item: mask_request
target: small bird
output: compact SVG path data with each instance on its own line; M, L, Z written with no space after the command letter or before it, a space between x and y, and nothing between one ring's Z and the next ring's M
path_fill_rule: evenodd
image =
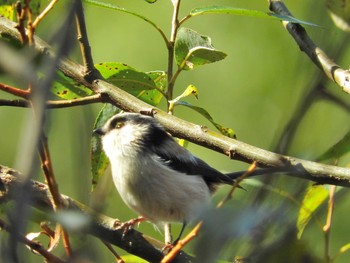
M134 113L122 113L112 117L100 128L93 131L101 137L103 148L110 161L114 183L121 197L127 206L149 221L157 225L178 222L183 224L180 234L174 243L178 241L187 223L197 219L200 210L209 205L211 193L216 189L219 184L233 184L234 180L228 174L224 174L213 168L205 162L191 154L188 150L180 146L158 121L152 117Z

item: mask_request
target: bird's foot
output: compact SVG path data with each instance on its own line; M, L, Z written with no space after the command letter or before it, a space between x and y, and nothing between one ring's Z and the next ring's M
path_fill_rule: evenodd
M143 217L138 217L125 222L121 222L120 220L115 220L114 224L114 228L118 229L123 230L123 237L132 229L133 229L135 225L140 223L144 221L146 219Z

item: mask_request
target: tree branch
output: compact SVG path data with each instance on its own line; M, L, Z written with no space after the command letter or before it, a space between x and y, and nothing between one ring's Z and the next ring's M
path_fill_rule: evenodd
M104 98L99 94L95 94L93 95L84 97L71 100L50 100L46 101L46 108L49 109L53 109L66 108L70 107L86 105L94 103L102 103L104 102ZM30 103L26 100L18 99L12 100L0 99L0 106L4 106L23 107L31 107Z
M349 70L345 70L331 60L323 50L316 45L308 35L305 29L301 25L283 21L284 26L295 40L301 50L307 54L316 66L320 68L324 72L326 76L340 86L344 92L350 94L350 74ZM269 0L269 6L270 10L280 15L292 16L292 15L283 2L279 0Z
M121 248L132 254L136 255L151 262L160 262L164 255L161 251L161 249L164 245L163 243L144 235L137 231L132 229L124 236L124 229L115 229L114 225L115 219L99 214L78 202L65 195L61 195L63 209L67 209L76 211L82 213L92 220L90 226L86 232ZM14 199L18 189L22 183L20 179L21 177L19 172L11 168L0 165L0 202L7 202ZM31 205L36 208L46 212L54 210L52 204L51 198L52 198L47 185L44 184L37 181L31 180L30 183L30 191L32 200ZM173 262L182 263L190 262L192 258L183 252L182 252L175 258L177 259Z
M191 123L168 114L158 109L154 109L154 116L169 132L175 136L224 154L233 159L249 163L256 161L259 167L266 167L287 168L296 172L287 175L296 176L308 180L312 180L319 183L330 183L350 187L350 169L341 167L333 166L296 158L271 152L222 135L199 125ZM130 94L103 80L96 79L90 83L84 77L82 73L82 66L68 59L62 59L58 67L64 74L98 94L98 93L107 101L126 111L135 112L139 112L152 109L154 107L138 99ZM7 19L0 17L0 34L6 34L12 38L17 39L20 37L16 29L14 28L15 24ZM50 46L38 37L35 37L35 49L39 52L44 53L50 56L54 56L54 52Z
M0 218L0 228L13 235L16 235L20 242L21 242L29 247L34 251L35 251L44 257L48 262L53 263L64 263L64 261L54 255L44 248L40 243L30 240L24 236L22 235L18 235L14 229L15 228L11 227L2 220Z

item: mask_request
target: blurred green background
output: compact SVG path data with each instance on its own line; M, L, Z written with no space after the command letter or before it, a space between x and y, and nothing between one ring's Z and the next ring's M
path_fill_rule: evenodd
M199 101L189 97L188 101L195 105L204 107L218 123L233 128L236 132L239 140L269 150L273 150L283 129L297 107L300 100L320 77L319 71L306 55L300 51L292 38L278 21L249 17L225 15L207 15L192 18L183 25L211 37L214 47L229 54L225 60L182 73L176 82L175 96L179 95L191 83L199 89ZM166 70L167 64L167 52L163 41L158 32L142 20L123 13L88 5L84 5L90 43L95 63L116 61L125 63L141 71ZM102 104L65 109L49 110L47 131L54 169L61 192L86 204L91 203L89 147L94 121ZM350 128L349 114L333 103L324 100L320 100L312 106L300 124L288 154L299 158L314 159L343 137ZM288 0L284 2L296 18L318 24L322 27L307 27L308 32L314 41L332 57L338 50L340 41L346 34L334 26L327 12L324 1L316 0ZM17 168L17 152L21 151L21 140L25 138L24 121L31 110L20 108L0 107L1 138L0 164ZM171 1L160 0L153 4L138 0L111 1L103 0L144 15L159 25L170 36L172 7ZM331 243L332 256L336 253L340 247L350 241L348 218L350 202L346 193L336 202ZM137 216L124 206L115 190L109 182L111 176L107 173L97 190L107 193L103 205L105 214L124 220ZM227 157L195 145L190 144L189 148L193 153L221 171L233 171L247 169L246 164L231 160ZM268 1L225 0L215 1L194 1L182 1L180 17L185 16L192 8L216 4L268 11ZM323 258L323 244L322 231L314 224L307 228L303 238L316 255ZM51 33L65 7L62 1L36 32L45 40L50 40ZM192 122L215 129L206 119L186 108L175 108L176 115ZM112 257L100 243L90 238L88 243L92 246L96 258L103 262L111 261ZM230 203L248 204L256 189L247 185L248 192L238 192ZM293 187L300 184L299 180L291 178L284 178L275 185L285 191L294 192ZM349 95L341 92L340 88L330 82L326 82L327 88L332 93L350 102ZM336 62L344 68L348 67L350 59L349 48L345 45L342 58ZM164 238L148 223L140 225L140 230L158 238ZM70 57L74 60L81 62L77 45ZM0 81L16 84L11 78L0 76ZM348 262L348 253L335 262ZM324 223L325 212L318 214ZM341 164L346 165L349 159L345 157ZM1 93L1 98L9 98L8 94ZM43 181L42 175L38 174L37 179ZM276 200L284 197L273 195ZM296 213L290 213L290 217L296 217Z

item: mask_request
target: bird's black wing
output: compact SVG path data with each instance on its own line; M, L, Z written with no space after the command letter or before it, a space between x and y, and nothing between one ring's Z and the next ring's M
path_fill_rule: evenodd
M160 158L165 164L173 169L181 172L188 175L197 175L202 176L204 180L207 184L210 189L214 189L215 185L219 183L232 184L234 180L222 173L208 165L207 163L191 154L189 151L177 144L177 143L171 136L166 133L160 133L153 141L152 146L150 150ZM169 138L164 138L165 135Z

